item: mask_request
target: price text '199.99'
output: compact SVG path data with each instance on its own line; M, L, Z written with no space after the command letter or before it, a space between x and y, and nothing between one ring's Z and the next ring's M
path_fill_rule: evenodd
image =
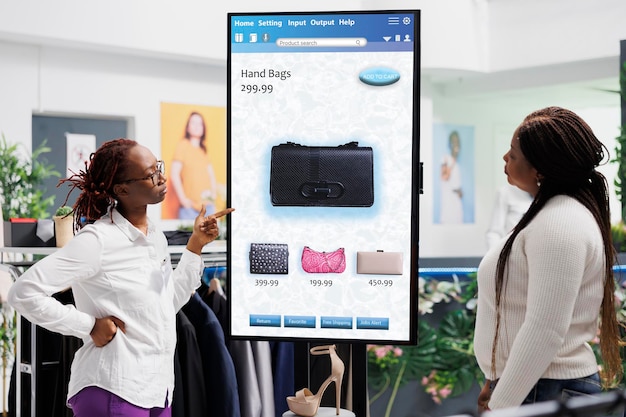
M325 280L319 279L311 279L309 282L311 283L309 284L315 287L329 287L333 285L333 281L328 279L323 279Z

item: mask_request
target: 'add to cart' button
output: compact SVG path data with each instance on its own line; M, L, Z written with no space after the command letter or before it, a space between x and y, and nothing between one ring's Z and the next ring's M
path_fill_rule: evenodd
M320 317L321 328L351 329L353 326L353 322L351 317Z
M250 315L250 326L269 327L281 327L281 315Z
M284 327L301 328L315 328L316 321L314 316L284 316Z
M389 330L389 318L383 318L357 317L356 322L357 320L357 329L368 329L385 330Z

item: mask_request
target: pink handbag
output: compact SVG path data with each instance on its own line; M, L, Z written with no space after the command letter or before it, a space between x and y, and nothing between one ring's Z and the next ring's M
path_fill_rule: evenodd
M303 270L309 273L341 273L345 271L346 263L344 249L343 247L331 252L319 252L312 249L305 245L302 254L301 262Z

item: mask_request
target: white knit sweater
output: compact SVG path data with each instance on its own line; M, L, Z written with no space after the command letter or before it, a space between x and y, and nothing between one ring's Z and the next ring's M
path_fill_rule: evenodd
M515 240L508 262L508 272L502 300L499 341L496 352L496 367L494 376L491 365L492 347L495 331L495 277L498 258L506 238L491 249L481 261L478 272L478 303L474 347L479 366L489 380L500 378L489 403L491 409L519 406L540 378L559 379L571 379L594 374L598 369L594 355L588 343L596 336L600 306L603 296L604 258L602 235L592 215L584 206L571 197L557 196L552 198Z

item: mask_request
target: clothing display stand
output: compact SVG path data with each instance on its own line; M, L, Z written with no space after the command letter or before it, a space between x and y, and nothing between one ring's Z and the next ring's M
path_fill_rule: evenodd
M14 395L15 403L9 398L9 406L13 405L15 411L14 415L24 417L66 417L66 411L63 381L67 378L62 368L62 348L66 337L48 331L38 326L33 325L18 313L16 319L15 358L15 371L12 376L16 379L10 383L15 387L9 390L9 397ZM26 260L17 262L4 261L4 253L13 253L39 255L48 255L58 249L50 247L32 248L10 247L12 248L1 248L3 268L9 268L16 280L21 273L17 266L27 268L37 261ZM71 291L64 294L56 294L55 297L64 303L72 302Z
M316 417L335 417L337 416L336 412L336 408L332 407L320 407L317 412ZM340 409L339 417L355 417L355 415L352 411L344 409ZM298 417L298 415L290 411L288 411L284 413L283 412L282 417Z
M65 417L69 410L65 405L65 399L67 392L66 382L69 376L65 370L68 364L64 362L63 347L69 344L74 344L71 336L64 336L50 332L38 326L33 325L23 317L18 315L16 343L17 347L16 364L17 368L15 373L16 383L15 393L16 397L16 416L47 417ZM62 296L69 297L69 293Z

